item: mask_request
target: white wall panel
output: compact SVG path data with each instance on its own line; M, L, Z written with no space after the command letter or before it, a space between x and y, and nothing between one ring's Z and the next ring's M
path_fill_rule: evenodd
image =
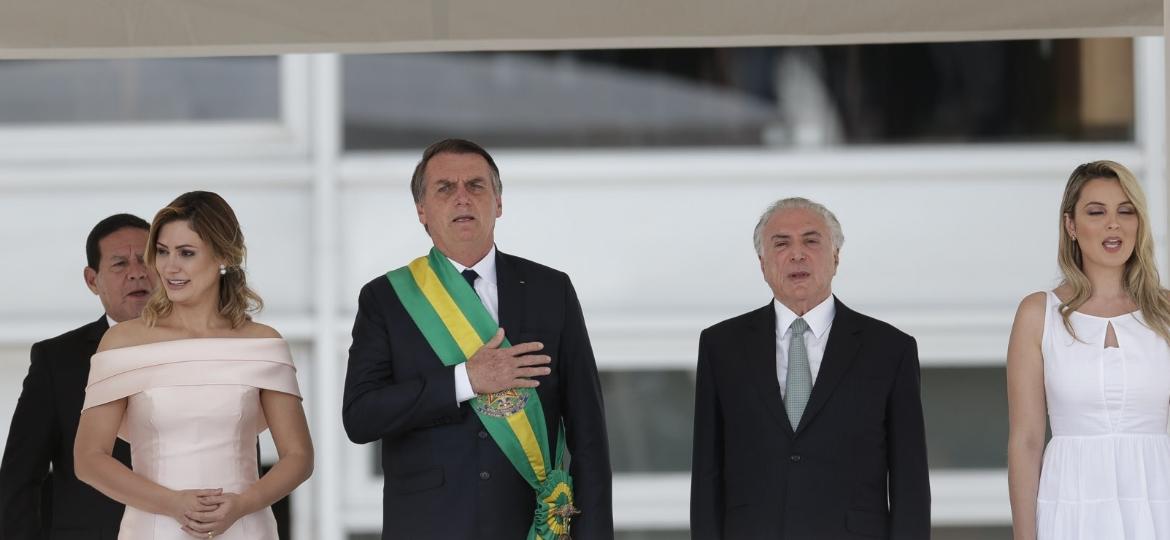
M7 441L7 436L13 412L22 387L23 380L28 370L30 359L28 346L2 346L0 350L0 441Z
M0 244L5 246L5 263L0 267L0 319L40 319L63 323L62 332L72 321L75 326L96 318L100 312L100 302L85 288L82 272L86 264L84 247L86 235L97 221L113 213L132 212L149 221L157 210L185 190L198 189L197 183L180 188L115 190L87 187L8 193L0 200ZM303 313L309 311L310 295L308 198L306 190L295 188L229 189L212 188L226 198L236 212L248 241L249 253L248 270L250 279L263 297L270 314Z

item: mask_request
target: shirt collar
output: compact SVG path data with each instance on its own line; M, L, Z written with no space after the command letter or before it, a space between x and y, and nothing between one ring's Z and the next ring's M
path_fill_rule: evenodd
M835 314L835 299L833 295L829 295L825 300L804 314L803 318L817 339L821 339L832 324ZM793 321L799 317L779 300L773 300L777 318L777 329L779 337L785 335Z
M106 314L106 319L109 327L111 328L115 326L115 325L119 323L113 319L110 315Z
M481 260L470 267L473 270L477 273L480 278L493 285L497 285L496 262L496 249L494 245L489 251ZM447 257L459 273L468 268L448 257Z

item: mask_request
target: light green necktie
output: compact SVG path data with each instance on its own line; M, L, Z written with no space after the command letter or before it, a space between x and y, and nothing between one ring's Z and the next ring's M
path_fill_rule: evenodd
M784 404L793 430L797 429L804 411L809 400L813 383L810 365L803 335L810 328L802 318L798 318L789 326L790 336L788 351L788 363Z

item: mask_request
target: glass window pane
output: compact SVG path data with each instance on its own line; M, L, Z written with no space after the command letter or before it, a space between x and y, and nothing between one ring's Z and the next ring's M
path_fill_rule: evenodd
M615 540L690 540L689 530L619 530L615 532Z
M279 61L274 57L98 60L34 60L0 61L0 124L150 122L274 119L279 115L280 94Z
M677 370L673 371L602 371L600 375L605 403L612 466L615 473L634 472L686 472L690 470L692 443L694 399L694 372Z
M419 148L442 137L463 136L493 147L574 147L767 145L771 146L933 142L1086 141L1130 140L1133 132L1132 44L1128 39L1100 39L793 47L410 54L350 56L344 62L345 139L349 149Z
M1003 367L947 367L922 369L922 389L930 466L935 469L1006 468L1006 452L1008 428L1005 371Z
M1000 527L989 526L955 527L933 527L931 533L932 540L1009 540L1013 537L1011 527L1004 526Z

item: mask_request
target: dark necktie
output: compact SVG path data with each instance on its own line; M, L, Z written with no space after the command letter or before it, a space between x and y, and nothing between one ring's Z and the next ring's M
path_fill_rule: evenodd
M461 273L464 278L472 289L475 289L474 285L476 280L479 276L477 272L469 268L462 271Z

